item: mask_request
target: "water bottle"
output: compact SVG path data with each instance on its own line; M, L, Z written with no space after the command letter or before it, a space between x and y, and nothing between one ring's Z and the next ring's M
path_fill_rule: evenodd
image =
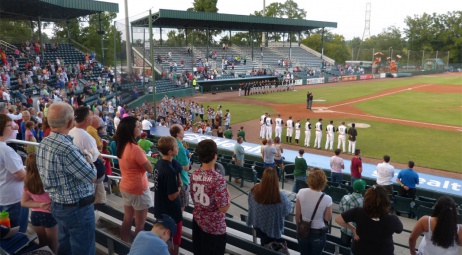
M8 227L11 228L10 218L9 217L9 213L6 211L2 211L0 214L0 225L3 225Z

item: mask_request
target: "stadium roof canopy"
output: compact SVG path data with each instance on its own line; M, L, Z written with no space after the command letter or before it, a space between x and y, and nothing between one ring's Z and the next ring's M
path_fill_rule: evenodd
M43 21L62 21L92 14L102 12L119 12L119 7L117 3L112 3L100 1L88 0L0 0L0 19L27 20L37 20L38 16Z
M337 28L337 22L313 21L309 20L289 19L241 15L215 13L199 12L184 11L160 9L157 13L152 14L152 26L164 28L191 28L221 30L246 31L282 32L300 32L320 28ZM131 22L132 27L149 27L149 15L140 19Z

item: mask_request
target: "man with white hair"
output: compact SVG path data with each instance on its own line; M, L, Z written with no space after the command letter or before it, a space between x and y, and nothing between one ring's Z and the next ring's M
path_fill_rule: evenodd
M52 201L51 208L52 215L58 223L59 229L59 243L58 254L95 254L95 217L93 204L94 200L94 188L93 183L96 178L96 170L89 154L84 154L77 146L73 144L72 139L68 134L70 130L74 127L74 111L69 104L61 102L51 104L47 116L51 131L50 135L43 140L40 144L37 151L37 165L44 189L49 195Z

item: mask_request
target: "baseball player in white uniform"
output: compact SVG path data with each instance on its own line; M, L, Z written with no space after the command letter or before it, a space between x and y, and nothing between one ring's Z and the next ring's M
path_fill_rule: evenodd
M272 125L273 123L271 118L269 114L268 114L266 118L266 139L272 139Z
M284 123L282 119L280 114L278 114L278 116L275 120L275 137L277 137L281 138L282 132L282 126Z
M311 127L310 118L307 118L307 121L305 125L305 135L304 146L309 147L310 147L311 130Z
M289 120L287 120L286 125L286 140L287 144L289 141L289 137L290 139L290 143L292 143L293 127L295 126L293 120L292 121L292 116L289 116Z
M338 147L336 148L340 149L341 144L342 146L342 152L345 152L345 137L347 130L346 125L345 127L345 122L342 122L342 126L341 124L337 129L338 137Z
M315 125L315 131L316 129L315 138L314 148L316 148L321 149L322 131L322 118L320 118L318 122Z
M300 132L301 127L300 120L297 120L296 124L295 122L295 139L297 146L299 143L300 136L301 130Z
M266 138L265 137L266 127L266 121L267 113L263 114L260 118L260 123L261 127L260 134L260 139Z
M326 130L326 142L325 149L328 150L333 150L334 137L335 129L334 124L333 126L333 122L331 119L330 124L327 125Z

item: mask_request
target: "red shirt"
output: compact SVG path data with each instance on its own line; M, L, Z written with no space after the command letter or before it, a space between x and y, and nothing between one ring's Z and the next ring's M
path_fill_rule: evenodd
M355 178L361 178L361 173L359 172L359 168L362 168L362 164L361 160L357 157L353 157L351 161L351 166L350 168L351 172L351 176Z
M199 169L194 171L191 177L190 188L190 193L194 203L193 218L204 232L215 235L222 235L226 233L225 213L220 212L219 209L225 207L229 204L229 195L227 189L227 185L224 177L214 170L204 170Z

